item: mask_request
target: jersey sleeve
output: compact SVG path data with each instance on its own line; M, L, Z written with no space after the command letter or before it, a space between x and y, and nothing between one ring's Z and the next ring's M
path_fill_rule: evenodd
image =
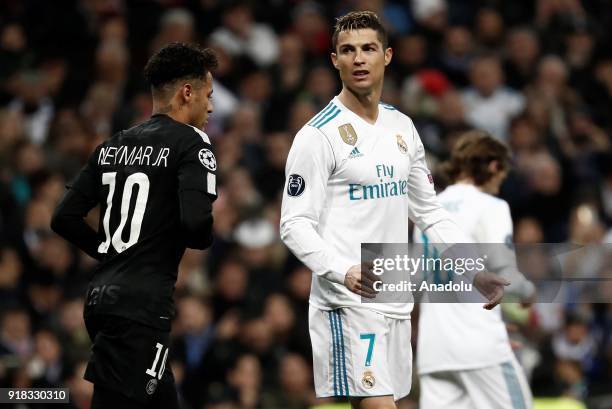
M217 196L216 178L217 170L217 162L211 145L203 140L198 136L194 134L193 139L183 150L180 155L179 159L177 172L178 176L178 186L179 192L188 191L198 191L203 192L209 196L213 201Z
M485 248L489 254L488 254L487 266L490 271L502 276L510 282L510 285L504 290L509 294L517 296L520 299L525 299L531 297L535 291L535 287L520 271L517 264L512 242L513 228L510 209L506 201L498 200L483 213L478 224L479 228L477 235L481 243L487 243Z
M216 179L217 163L211 145L202 138L194 134L189 144L180 156L177 171L180 220L183 238L187 247L197 249L206 249L212 244L213 236L213 226L212 203L217 197Z
M99 145L90 156L86 164L75 178L66 184L67 188L76 190L92 202L97 204L102 181L98 173L98 166L97 168L98 158L102 145Z
M345 275L348 270L354 263L341 257L332 246L324 241L317 231L320 215L326 201L326 188L329 178L335 167L335 160L331 144L322 132L312 127L306 126L297 133L289 153L286 166L286 179L282 202L281 213L280 231L282 240L296 256L300 260L316 274L336 283L343 284Z
M426 233L433 243L468 243L473 242L453 220L449 213L445 210L439 202L434 187L433 180L425 159L425 151L417 131L412 123L409 124L412 129L412 141L413 147L410 172L408 177L409 195L410 204L409 209L410 218L422 232Z
M67 184L68 190L56 208L51 221L52 230L94 258L99 260L103 257L98 251L99 242L97 232L88 225L84 219L90 210L98 204L98 195L102 180L98 177L97 162L99 146L90 157L87 163L75 179Z
M409 201L409 216L421 232L427 235L431 244L436 247L442 257L451 259L462 258L477 259L479 255L474 246L456 245L457 244L473 243L472 239L457 225L446 209L440 204L435 191L433 181L425 159L425 150L415 127L411 121L410 126L412 130L412 148L411 169L408 177ZM472 271L466 271L465 276L469 281L473 280L476 273Z

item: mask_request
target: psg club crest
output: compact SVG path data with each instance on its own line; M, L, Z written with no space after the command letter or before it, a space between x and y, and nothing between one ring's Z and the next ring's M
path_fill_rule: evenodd
M351 145L355 145L357 141L358 138L356 132L353 127L350 123L342 125L338 128L341 137L343 141L347 144Z
M293 174L289 176L287 186L287 192L289 196L296 197L300 196L303 192L305 188L305 182L304 178L297 174Z
M211 171L216 171L217 167L216 159L213 153L208 149L201 149L198 154L198 158L204 167Z
M406 143L403 139L403 137L399 134L397 134L396 137L397 144L399 151L403 154L407 154L408 152L408 147Z

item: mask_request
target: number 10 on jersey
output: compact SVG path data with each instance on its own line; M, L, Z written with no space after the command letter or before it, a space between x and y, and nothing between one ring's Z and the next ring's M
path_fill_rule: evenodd
M107 172L102 174L102 185L109 185L109 192L107 198L107 205L105 213L103 217L103 227L105 235L105 241L99 245L98 252L103 254L107 253L111 244L118 253L123 252L138 241L139 236L148 198L149 188L149 180L146 174L140 172L130 175L126 180L123 188L120 212L120 223L115 232L111 236L110 227L110 219L116 183L116 172ZM130 227L130 233L127 241L123 241L122 235L129 216L130 205L133 189L136 184L138 187L138 192Z

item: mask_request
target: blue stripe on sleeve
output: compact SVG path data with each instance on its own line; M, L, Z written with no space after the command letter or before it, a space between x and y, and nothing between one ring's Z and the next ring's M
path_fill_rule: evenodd
M341 111L339 108L336 108L332 113L328 114L327 118L325 118L319 121L314 125L316 128L320 128L329 122L337 116Z
M334 105L331 101L327 106L311 119L308 123L309 125L313 125L313 123L317 121L323 117L325 115L332 109L333 109Z

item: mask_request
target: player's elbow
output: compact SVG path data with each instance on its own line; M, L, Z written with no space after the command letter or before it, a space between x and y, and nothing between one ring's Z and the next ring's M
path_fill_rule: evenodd
M66 226L70 223L70 216L64 213L61 206L58 206L55 210L52 216L50 226L51 230L57 234L61 236L65 235Z
M197 249L207 249L212 243L213 218L212 213L212 202L206 194L200 191L184 191L180 193L180 224L186 247Z
M294 252L299 245L313 228L312 224L304 217L291 217L293 218L281 219L281 222L279 232L282 242Z
M212 213L206 213L193 218L182 218L181 223L183 233L185 238L186 246L193 249L205 249L211 246L213 241L213 218Z
M287 244L287 242L289 239L292 232L292 230L293 224L289 221L285 220L281 220L279 231L280 237L283 243Z

